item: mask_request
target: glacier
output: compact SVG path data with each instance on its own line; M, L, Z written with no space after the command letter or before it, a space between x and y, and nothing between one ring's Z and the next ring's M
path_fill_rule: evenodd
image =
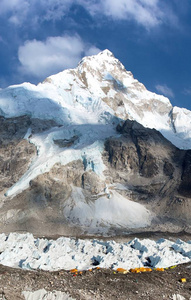
M128 270L132 268L147 266L149 262L151 268L164 268L191 261L191 241L185 242L179 239L175 241L164 239L154 240L133 238L135 239L125 242L117 242L113 240L109 240L105 241L100 239L78 239L62 237L55 240L49 240L45 238L34 238L32 234L11 233L8 235L0 234L0 263L6 266L31 270L41 269L48 271L52 271L64 269L69 270L76 268L79 270L87 270L98 266L101 268L111 268L115 270L120 267Z

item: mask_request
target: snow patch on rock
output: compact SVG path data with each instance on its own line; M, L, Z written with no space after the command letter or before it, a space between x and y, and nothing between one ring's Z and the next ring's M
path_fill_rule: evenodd
M25 298L25 300L59 300L71 300L75 299L71 297L66 293L59 291L57 291L49 292L44 289L41 289L33 292L29 291L23 291L22 293Z
M75 224L78 224L84 226L88 226L89 230L93 229L97 227L104 227L109 226L137 228L144 227L150 225L152 218L151 213L143 205L129 200L124 197L115 191L101 196L96 200L87 202L84 196L81 188L73 187L72 193L64 205L64 209L63 211L66 218Z

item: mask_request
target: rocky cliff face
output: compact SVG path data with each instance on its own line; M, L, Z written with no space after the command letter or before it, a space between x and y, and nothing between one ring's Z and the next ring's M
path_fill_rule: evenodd
M126 195L129 195L135 201L139 201L151 205L153 210L159 218L176 218L178 212L179 217L178 221L186 222L190 223L190 217L188 212L185 208L185 203L189 208L190 204L190 169L191 165L190 156L190 150L187 151L178 149L167 140L157 131L153 129L148 129L134 121L127 120L122 126L118 125L117 129L122 135L118 138L112 138L107 140L105 146L108 162L108 169L118 183L123 183L127 188ZM173 202L173 208L168 204Z
M140 83L124 67L109 51L104 51L96 56L84 58L76 69L68 70L50 77L36 87L27 83L0 91L0 165L0 227L2 232L16 231L29 231L38 235L75 234L112 234L144 230L179 230L186 226L190 229L191 223L190 203L191 193L190 173L191 169L191 153L190 122L191 112L185 109L173 108L168 99L150 92Z
M23 139L30 121L29 117L25 116L23 117L13 118L7 119L3 117L0 117L0 192L1 192L10 187L17 182L26 171L36 153L36 149L34 145L30 144L27 140Z

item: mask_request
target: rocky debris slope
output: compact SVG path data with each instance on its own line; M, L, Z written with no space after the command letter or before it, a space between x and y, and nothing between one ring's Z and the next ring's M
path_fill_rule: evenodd
M38 270L36 271L27 271L19 269L15 269L0 265L0 299L7 300L25 300L36 295L44 294L45 299L50 295L55 297L55 295L64 297L60 299L75 299L88 300L95 299L100 300L111 299L132 300L136 299L147 300L151 298L154 300L170 299L177 300L186 300L190 298L191 283L189 279L190 277L190 264L176 266L178 268L165 270L165 272L154 272L134 274L135 273L121 274L114 274L113 271L104 269L83 272L83 275L74 276L70 273L65 271L47 272ZM186 278L188 282L184 283L180 282L180 278ZM38 297L37 300L42 300L44 299ZM42 294L42 290L48 291Z

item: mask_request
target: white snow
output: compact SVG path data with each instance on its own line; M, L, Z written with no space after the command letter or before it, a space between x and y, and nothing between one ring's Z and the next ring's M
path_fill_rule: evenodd
M115 191L110 192L106 190L104 194L100 196L97 200L87 202L84 196L81 188L74 187L71 195L65 203L63 212L66 218L67 218L74 223L88 227L89 232L99 227L102 232L104 227L109 227L108 228L113 226L120 227L139 228L148 226L151 223L152 217L151 213L142 205L138 203L129 200L124 197Z
M182 296L179 294L174 294L172 299L175 300L186 300L184 296Z
M70 300L75 299L71 297L66 293L59 291L57 291L49 292L44 289L43 289L32 292L30 291L23 291L22 293L25 298L25 300Z
M138 203L129 200L125 198L121 195L115 191L112 191L110 197L103 196L99 198L99 199L95 201L95 215L94 222L100 222L119 225L120 226L124 226L136 228L137 227L145 227L150 224L151 218L150 212L142 205Z
M191 242L184 242L180 240L173 242L165 239L161 239L157 241L146 239L141 240L136 238L129 242L119 243L114 241L90 240L75 239L63 237L53 240L34 238L32 234L24 234L12 233L7 236L4 234L0 234L0 263L7 266L21 268L31 270L29 269L57 270L62 269L69 270L75 268L79 270L86 270L90 268L94 268L96 264L103 268L109 268L116 269L120 267L127 269L145 266L150 262L150 267L167 267L191 261Z
M188 110L183 108L174 107L172 112L173 118L174 126L176 130L176 134L178 135L182 142L183 139L184 141L184 143L182 143L180 148L190 148L191 132L191 111Z

